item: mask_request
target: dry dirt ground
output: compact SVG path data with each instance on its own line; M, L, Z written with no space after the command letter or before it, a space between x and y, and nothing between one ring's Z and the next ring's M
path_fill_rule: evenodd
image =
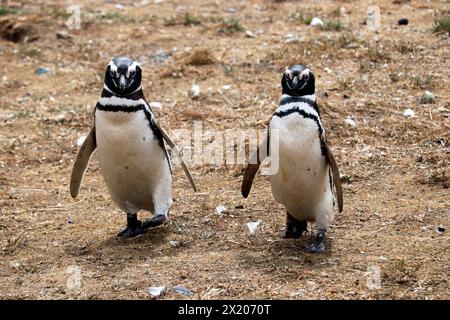
M166 286L162 299L277 298L288 299L450 299L449 184L449 73L449 35L432 33L435 18L449 14L449 1L369 1L381 10L381 28L376 32L366 26L368 1L272 1L268 0L190 1L95 1L4 1L9 10L0 16L3 37L0 41L0 297L6 299L152 299L147 291L150 286ZM155 110L158 121L169 131L182 128L192 130L194 121L201 121L204 129L264 128L280 98L280 74L290 62L310 63L316 76L316 85L324 126L344 178L345 210L337 215L329 233L328 250L322 255L305 254L297 248L312 239L314 227L300 240L281 239L285 219L283 207L274 201L267 178L259 175L248 200L240 195L243 166L190 165L200 191L193 193L179 166L174 171L174 200L170 224L131 240L118 240L115 234L125 226L125 216L110 201L94 155L78 200L69 197L68 182L80 135L86 134L93 119L92 111L100 94L104 69L111 56L129 55L139 60L144 70L143 89L149 101L161 101L163 108ZM81 5L81 30L66 30L67 5ZM324 30L306 25L311 14L329 23ZM194 81L203 89L201 98L193 101L187 94ZM379 267L381 288L368 288L367 281L375 272ZM436 96L436 103L420 104L420 96L428 89ZM191 298L172 290L178 284L194 292ZM255 235L250 235L246 223L261 220ZM73 37L59 40L55 34L64 29ZM41 66L50 68L49 74L37 75L34 71ZM354 129L343 121L349 116L357 123ZM396 25L399 18L409 18L408 26ZM228 209L220 215L214 212L219 204ZM414 110L414 118L402 115L407 108ZM448 228L442 235L436 232L440 224ZM77 285L76 270L80 271L81 284ZM246 36L245 30L251 31L255 37Z

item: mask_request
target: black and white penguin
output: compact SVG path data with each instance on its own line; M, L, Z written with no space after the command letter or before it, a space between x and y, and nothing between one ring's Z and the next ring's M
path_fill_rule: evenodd
M168 221L169 209L172 203L172 181L171 162L166 148L165 141L179 155L175 145L165 132L157 123L151 109L144 96L141 83L142 77L142 70L137 62L127 57L118 57L111 60L106 69L103 89L100 100L96 103L94 124L79 151L72 172L70 186L70 192L73 199L77 196L90 158L93 152L97 150L100 169L109 192L114 203L127 214L127 228L119 233L118 237L133 237L142 233L149 228L160 225ZM153 217L143 222L138 220L137 213L141 210L146 210L153 213ZM196 190L195 184L185 164L181 159L181 164L192 186Z
M245 172L242 187L242 193L244 197L248 196L254 178L262 161L278 148L278 169L276 173L270 176L272 194L277 201L284 205L287 211L286 226L284 233L284 238L299 238L307 229L307 221L315 222L318 230L314 241L304 249L311 253L322 253L325 249L325 235L334 217L334 210L335 198L333 193L335 189L339 213L343 208L343 200L340 176L336 162L325 138L325 131L321 122L320 116L315 94L315 79L311 70L303 65L294 65L287 68L282 77L282 96L280 104L270 121L267 139L261 143L257 154L253 156ZM270 137L271 130L277 130L278 142L276 147Z

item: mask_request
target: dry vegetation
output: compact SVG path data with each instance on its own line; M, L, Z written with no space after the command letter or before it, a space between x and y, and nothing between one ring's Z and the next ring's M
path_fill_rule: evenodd
M167 286L163 299L189 298L169 289L179 284L193 291L193 298L242 298L449 299L450 252L449 229L438 235L438 225L450 226L449 127L449 67L448 2L444 0L376 1L382 12L381 29L375 33L366 27L367 1L275 1L265 0L195 1L165 0L159 3L152 1L81 1L81 30L68 30L70 39L56 38L57 31L65 30L66 8L58 1L47 1L45 6L32 1L2 1L0 13L0 234L0 297L25 299L112 298L148 299L148 286ZM119 240L115 236L125 223L124 216L110 201L94 156L79 199L73 202L68 193L68 179L77 148L76 141L91 125L93 107L101 92L104 67L114 55L129 55L139 60L144 68L144 89L149 101L161 101L164 107L156 112L159 120L168 131L180 128L192 129L194 120L201 120L205 129L264 128L280 97L279 77L287 64L301 62L311 65L316 75L319 100L327 134L344 177L345 206L343 214L338 214L329 233L328 249L324 255L304 255L297 247L311 239L311 233L299 240L284 240L280 237L284 224L284 209L273 200L267 179L259 177L248 201L240 196L242 166L199 166L191 168L201 191L193 194L179 167L175 170L174 197L170 224L131 240ZM366 273L369 266L379 266L382 277L380 289L371 290L366 287ZM66 286L69 266L82 267L82 289L72 290ZM202 98L192 101L187 93L194 82L202 88ZM420 97L426 89L436 95L436 103L420 105ZM327 22L324 28L314 28L307 25L314 15ZM245 223L261 219L256 235L250 236ZM50 73L39 76L34 71L41 66L50 68ZM409 26L397 26L397 19L408 17ZM354 129L343 121L349 116L358 124ZM214 213L219 204L229 209L221 215ZM402 115L407 107L415 111L414 118ZM223 90L223 85L231 85L231 90Z

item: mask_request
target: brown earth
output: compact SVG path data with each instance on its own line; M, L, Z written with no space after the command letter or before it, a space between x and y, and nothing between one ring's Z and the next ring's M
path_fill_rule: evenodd
M368 1L278 1L260 0L238 1L142 1L121 1L123 8L113 1L81 1L81 30L68 30L64 27L68 16L60 1L48 1L48 5L35 5L33 1L2 1L14 11L0 16L0 20L34 36L0 40L0 214L0 297L19 299L106 299L110 298L151 299L146 289L151 286L166 286L162 299L188 298L170 289L180 284L193 292L192 298L385 299L449 299L450 252L449 231L438 234L438 225L450 226L449 188L449 73L449 35L432 33L435 18L449 13L447 1L369 1L381 7L381 29L375 32L366 27ZM129 55L139 60L144 68L144 91L149 101L162 101L163 108L155 111L158 121L168 130L193 128L194 121L202 121L203 129L264 128L280 97L280 74L289 63L300 62L311 65L316 76L316 86L327 135L344 177L344 213L337 214L329 234L327 253L315 256L301 252L298 247L312 239L313 231L300 240L283 240L284 208L273 200L267 178L259 176L247 201L240 194L243 166L190 166L200 190L192 192L179 166L174 171L174 199L170 224L131 240L116 239L116 233L125 226L125 216L110 201L94 155L78 200L71 199L68 192L69 175L77 149L76 140L88 131L93 119L92 110L100 94L104 69L112 55ZM307 26L300 17L311 13L327 22L340 20L344 29L335 24L323 29ZM368 267L381 268L381 289L369 289L366 284ZM81 288L67 287L70 266L81 267ZM193 101L187 94L194 81L202 88L202 98ZM428 89L437 97L435 104L420 104L420 96ZM255 235L250 237L246 222L262 220ZM57 39L56 32L66 29L73 37L69 39ZM51 73L39 76L34 73L39 66L49 67ZM349 115L356 121L355 129L343 122ZM229 209L220 216L214 212L219 204ZM409 26L397 26L397 19L409 18ZM410 119L402 114L409 107L416 115ZM297 41L285 42L288 33L298 37ZM238 20L239 25L223 22L225 18ZM247 37L244 30L250 30L255 37Z

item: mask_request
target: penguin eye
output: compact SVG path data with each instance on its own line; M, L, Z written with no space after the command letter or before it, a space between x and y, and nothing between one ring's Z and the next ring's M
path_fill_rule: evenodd
M111 70L110 73L111 77L115 78L116 76L116 71Z
M133 78L135 76L136 72L137 71L131 70L129 74L130 74L130 78Z
M310 74L306 73L302 75L302 80L307 81L309 79L309 75Z

